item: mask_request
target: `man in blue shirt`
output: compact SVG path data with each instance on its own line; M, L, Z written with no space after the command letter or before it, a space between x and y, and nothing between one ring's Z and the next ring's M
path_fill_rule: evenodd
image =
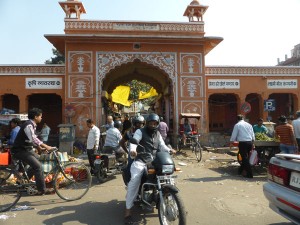
M261 117L259 120L258 118L257 125L256 123L253 127L253 130L255 134L258 133L262 133L267 134L268 132L268 131L267 127L263 125L263 120Z
M19 118L14 118L10 121L10 125L12 129L10 135L10 139L8 141L8 145L12 146L18 133L20 129L20 125L21 121Z

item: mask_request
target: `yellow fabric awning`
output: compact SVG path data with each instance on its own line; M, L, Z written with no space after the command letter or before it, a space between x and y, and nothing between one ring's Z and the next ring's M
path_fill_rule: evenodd
M139 98L138 98L139 100L148 98L153 97L158 95L158 94L154 88L153 87L148 91L150 92L146 92L140 91L139 94Z
M130 92L130 87L128 86L120 86L116 87L111 95L112 96L112 100L113 102L121 104L125 106L130 106L132 102L133 101L129 101L128 99Z

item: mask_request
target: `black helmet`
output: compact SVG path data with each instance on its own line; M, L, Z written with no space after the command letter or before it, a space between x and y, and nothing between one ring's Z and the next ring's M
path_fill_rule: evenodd
M137 123L139 123L144 124L145 122L145 120L143 116L135 116L133 119L133 124L135 127Z
M122 129L122 121L118 120L115 120L114 123L114 127L118 129Z
M159 126L160 120L158 115L154 113L152 113L147 117L146 122L146 127L148 130L153 132L157 130ZM149 122L152 122L150 121L155 121L157 122L157 126L154 127L150 126L149 127Z

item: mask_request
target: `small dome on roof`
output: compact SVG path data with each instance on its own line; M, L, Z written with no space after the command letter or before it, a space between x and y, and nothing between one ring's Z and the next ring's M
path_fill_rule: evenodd
M194 0L189 4L192 5L200 5L199 1L198 0Z

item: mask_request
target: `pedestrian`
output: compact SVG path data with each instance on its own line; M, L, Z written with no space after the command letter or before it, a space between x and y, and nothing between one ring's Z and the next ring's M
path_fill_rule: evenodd
M12 129L10 133L10 137L7 143L8 145L12 146L18 133L20 129L21 120L18 118L13 118L10 122L11 129Z
M267 127L263 125L263 120L261 117L259 120L258 118L257 124L253 125L253 130L256 135L256 133L260 133L267 134L268 132L268 131Z
M108 117L107 115L107 124L105 125L106 129L107 130L114 127L114 123L113 118L110 114Z
M42 110L37 108L33 108L29 110L28 115L29 120L22 124L18 133L15 139L11 152L14 158L21 160L30 166L30 168L27 172L30 179L35 174L35 179L38 192L37 191L37 195L49 194L53 192L51 189L47 189L45 184L43 171L41 163L38 159L39 155L35 153L34 148L35 146L40 154L44 149L50 151L53 147L49 146L37 138L36 133L36 126L41 122L42 118Z
M167 134L169 130L168 125L164 122L164 118L162 117L160 117L160 121L158 130L160 133L165 143L168 144L166 143L167 135Z
M294 134L294 130L292 125L287 122L287 120L286 116L283 115L278 118L279 124L275 129L275 137L280 140L280 143L279 148L281 153L290 154L295 154L298 149L298 147L296 139Z
M91 169L91 173L93 174L94 170L94 154L97 153L99 145L100 136L100 132L99 128L95 125L93 120L91 119L87 119L89 120L86 120L87 127L89 128L89 131L87 139L87 146L86 146L88 158Z
M40 136L42 141L44 142L42 143L46 143L48 142L48 138L51 130L49 126L45 123L44 123L40 133L39 136Z
M249 178L253 178L253 175L250 163L249 162L249 158L250 152L254 147L255 136L254 133L252 126L248 122L244 121L244 116L242 115L238 115L237 118L238 122L234 125L234 127L230 140L230 146L232 146L235 141L239 142L238 146L239 148L239 152L242 158L241 166L240 167L238 171L238 173L245 177Z
M129 121L129 116L127 113L124 117L123 127L122 131L122 135L124 135L126 131L127 131L131 128L132 124L130 120Z
M297 111L296 113L296 117L298 117L294 120L293 120L292 124L294 131L295 136L298 146L298 150L299 152L300 144L300 111Z

